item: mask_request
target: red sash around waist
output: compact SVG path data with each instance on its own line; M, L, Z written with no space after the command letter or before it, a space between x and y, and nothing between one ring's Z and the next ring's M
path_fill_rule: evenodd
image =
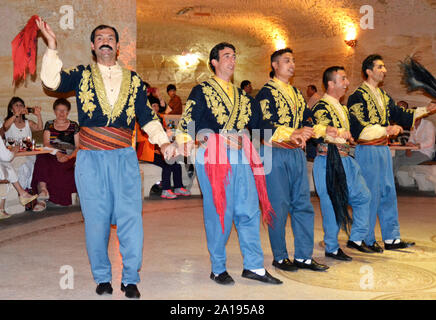
M360 140L362 139L357 140L357 143L361 145L380 145L387 146L389 141L388 137L386 136L380 138L372 140Z
M262 140L262 143L267 146L271 147L287 149L294 149L301 148L301 146L290 141L280 141L282 142L273 141L270 143L264 140Z
M133 130L126 128L104 127L81 127L79 132L79 136L80 140L79 149L84 150L108 150L119 149L128 147L132 146L132 140Z

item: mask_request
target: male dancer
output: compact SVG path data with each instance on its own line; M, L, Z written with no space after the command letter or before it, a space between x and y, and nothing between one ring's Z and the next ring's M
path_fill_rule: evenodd
M258 104L242 90L230 83L236 64L235 46L224 42L216 45L210 52L209 65L214 74L212 78L194 87L189 95L184 112L179 122L176 140L180 146L190 146L196 138L203 145L197 150L195 164L201 190L203 195L204 219L208 247L212 268L210 278L219 284L226 285L235 283L226 270L226 252L225 247L234 221L237 230L244 267L242 277L272 284L283 283L269 274L264 268L263 254L260 241L259 198L265 219L271 209L267 196L262 166L257 153L245 136L237 133L247 127L251 129L265 129L272 128L262 119ZM194 130L189 129L194 126Z
M344 68L340 66L334 66L326 69L323 74L323 84L326 90L325 94L312 110L314 124L315 136L322 138L322 142L318 144L318 154L314 161L313 174L316 188L320 201L323 220L325 251L326 256L337 260L352 261L351 257L345 254L340 247L337 238L341 226L338 224L335 212L335 208L332 204L333 201L341 201L338 197L342 196L341 187L346 189L348 196L342 202L343 210L347 213L347 204L350 204L353 210L353 222L347 246L367 253L373 253L366 246L363 241L366 237L369 225L369 212L370 192L367 187L364 179L360 173L359 165L349 154L350 149L348 141L353 141L350 131L348 109L339 102L344 95L349 85L349 81ZM326 179L332 176L338 177L341 185L337 187L334 183L327 184ZM339 155L340 161L334 156ZM332 148L337 148L337 153ZM341 176L345 172L345 177Z
M167 158L175 151L174 147L169 145L169 140L159 121L147 102L145 87L140 77L134 72L121 67L117 62L117 53L120 47L118 32L111 26L101 25L95 28L91 35L91 48L97 63L86 66L81 65L69 70L62 70L62 63L57 54L56 36L48 24L39 19L37 24L48 43L48 48L43 58L41 70L41 79L45 87L58 92L75 91L78 110L78 118L80 126L80 149L77 155L75 178L85 223L86 245L94 279L98 285L96 289L97 294L112 294L111 277L111 266L107 250L111 224L116 224L123 264L121 289L128 298L140 298L140 293L136 285L140 281L139 272L142 261L143 235L142 216L141 181L138 162L135 151L131 146L133 128L137 120L152 142L159 145Z
M301 144L285 143L274 141L272 145L265 141L261 149L261 153L272 152L272 168L270 173L266 175L268 194L276 214L273 221L273 225L268 227L270 242L274 257L272 264L279 269L286 271L295 271L299 268L304 268L316 271L325 271L329 267L318 263L312 258L314 239L314 211L310 199L310 192L308 180L306 158L302 148L314 132L308 120L311 113L300 91L288 83L294 74L295 64L292 50L288 48L276 51L271 55L272 79L266 83L255 98L260 104L264 119L275 125L286 127L283 131L292 137L294 141L299 140ZM289 212L291 216L291 224L293 229L295 250L293 263L289 260L286 245L285 228Z
M415 110L407 109L397 106L392 98L380 87L385 77L387 71L382 56L373 53L362 62L362 70L365 80L348 99L347 105L350 115L350 124L352 136L358 143L355 153L355 157L361 169L364 178L371 193L369 228L369 232L365 240L366 245L375 252L383 252L381 246L376 242L374 229L378 215L379 219L385 250L401 249L413 246L413 242L401 241L398 217L397 200L392 165L392 159L390 151L387 145L389 136L395 136L402 132L402 127L413 127L416 119L427 115L436 110L436 104L431 103L425 107L420 107ZM390 125L393 121L399 125Z

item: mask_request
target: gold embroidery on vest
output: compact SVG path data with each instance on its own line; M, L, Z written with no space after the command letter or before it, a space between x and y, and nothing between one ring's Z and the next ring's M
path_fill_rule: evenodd
M107 125L116 120L120 115L124 109L130 91L135 89L133 87L131 89L131 72L123 67L122 72L122 80L119 94L117 99L112 109L106 95L103 79L97 64L91 64L92 77L95 87L96 94L102 110L103 115L105 115L108 119ZM135 91L140 84L139 78L135 75L133 78L137 77L137 80L135 80L133 86L137 86Z
M190 123L192 120L192 112L193 106L197 103L193 100L187 100L184 112L179 121L177 129L185 133L187 133L187 129L188 123Z
M325 106L331 116L334 128L344 128L349 131L350 130L350 126L348 118L348 110L342 105L341 104L342 110L343 110L345 115L345 119L341 119L343 118L338 114L336 107L325 100L321 100L326 103Z
M250 118L252 114L251 109L251 103L249 98L244 94L243 93L240 97L240 104L238 120L237 126L236 126L238 130L241 130L245 128L248 123Z
M363 98L367 103L368 112L369 120L371 124L384 124L386 121L386 104L380 106L377 99L370 88L364 84L359 88L362 93ZM376 90L382 91L378 87ZM382 95L382 100L384 100L383 97Z
M202 86L202 91L206 100L207 106L212 112L216 119L218 124L223 125L228 121L229 117L226 112L226 108L222 98L219 94L214 88L203 83ZM226 96L224 92L222 93Z
M272 115L269 110L269 101L268 99L264 99L260 101L260 105L262 112L264 121L265 120L271 119Z
M70 75L71 72L75 72L79 70L78 69L77 67L73 67L71 68L62 70L69 75Z
M327 126L330 124L330 119L327 118L327 110L322 109L317 111L314 114L314 116L316 120L316 124Z
M283 88L273 80L271 80L267 83L273 88L270 88L271 94L273 95L276 105L278 117L279 117L278 122L280 125L284 125L288 126L292 128L298 128L303 118L305 103L304 99L301 94L295 92L295 88L291 88L293 97ZM293 114L291 119L290 114Z
M82 110L87 114L89 118L92 118L92 114L96 107L97 106L93 103L94 97L94 93L92 92L93 86L93 84L91 80L91 73L89 70L85 69L82 74L82 78L79 85L79 98L82 105Z
M350 107L350 111L352 115L353 114L360 123L361 125L365 127L370 125L370 123L365 120L365 117L363 111L363 103L356 103Z

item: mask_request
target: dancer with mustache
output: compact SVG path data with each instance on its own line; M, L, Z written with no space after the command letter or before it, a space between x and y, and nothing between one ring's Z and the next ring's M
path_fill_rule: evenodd
M347 206L351 205L353 212L352 226L347 246L362 252L373 253L364 243L369 227L369 212L370 192L360 172L360 167L350 154L350 145L353 141L350 131L348 109L339 102L344 95L349 85L349 82L345 70L342 66L333 66L326 69L323 74L323 84L327 92L312 108L315 136L321 140L317 147L317 155L314 161L313 176L322 211L325 249L325 256L338 260L351 262L352 258L343 252L339 245L338 236L341 227L348 231L348 226L351 222L348 215Z
M365 59L362 64L362 70L365 80L354 92L349 98L347 105L350 115L350 126L352 135L358 144L355 151L355 158L359 164L371 194L369 228L369 232L365 240L366 245L373 251L380 253L384 251L376 241L374 228L376 224L377 215L379 219L384 247L387 250L407 248L414 245L414 242L406 242L401 239L398 217L397 198L393 173L391 152L388 146L388 140L390 136L396 136L403 131L402 126L409 128L414 126L415 120L426 116L436 110L436 103L431 103L424 107L419 107L415 109L405 109L395 104L394 100L380 87L384 80L387 70L382 57L377 54L372 54ZM391 125L392 121L399 125Z
M75 178L85 225L87 251L94 279L97 284L96 294L112 294L111 278L111 265L108 255L108 244L111 224L116 225L123 265L121 289L128 298L140 298L140 293L136 284L140 281L139 272L142 262L143 235L142 214L141 179L136 153L132 146L132 135L136 120L148 135L151 143L159 145L164 156L168 159L175 153L175 147L170 142L157 117L147 101L145 84L137 74L120 66L116 60L120 46L118 32L114 27L103 25L96 27L91 34L91 49L97 63L85 66L81 65L68 70L62 69L62 62L58 56L56 37L49 25L40 19L36 23L49 44L43 57L41 71L41 79L45 87L56 92L64 92L75 91L80 129L80 149L77 154Z

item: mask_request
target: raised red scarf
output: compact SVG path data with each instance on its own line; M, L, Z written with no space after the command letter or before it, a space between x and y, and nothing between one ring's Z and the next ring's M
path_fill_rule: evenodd
M229 176L231 172L231 166L227 157L227 148L225 145L225 137L218 134L209 134L206 149L204 156L205 164L205 170L212 188L212 195L216 210L220 218L223 234L224 232L224 220L226 205L226 195L225 191L226 187L229 183ZM247 136L243 134L243 147L246 158L248 159L253 173L261 207L263 221L272 227L272 217L275 213L268 198L264 169L259 155Z
M21 78L26 79L26 71L33 75L36 69L36 54L37 40L38 26L36 25L36 21L39 17L35 15L30 18L23 30L17 35L11 43L12 47L12 57L14 65L13 77L13 81L16 83Z

